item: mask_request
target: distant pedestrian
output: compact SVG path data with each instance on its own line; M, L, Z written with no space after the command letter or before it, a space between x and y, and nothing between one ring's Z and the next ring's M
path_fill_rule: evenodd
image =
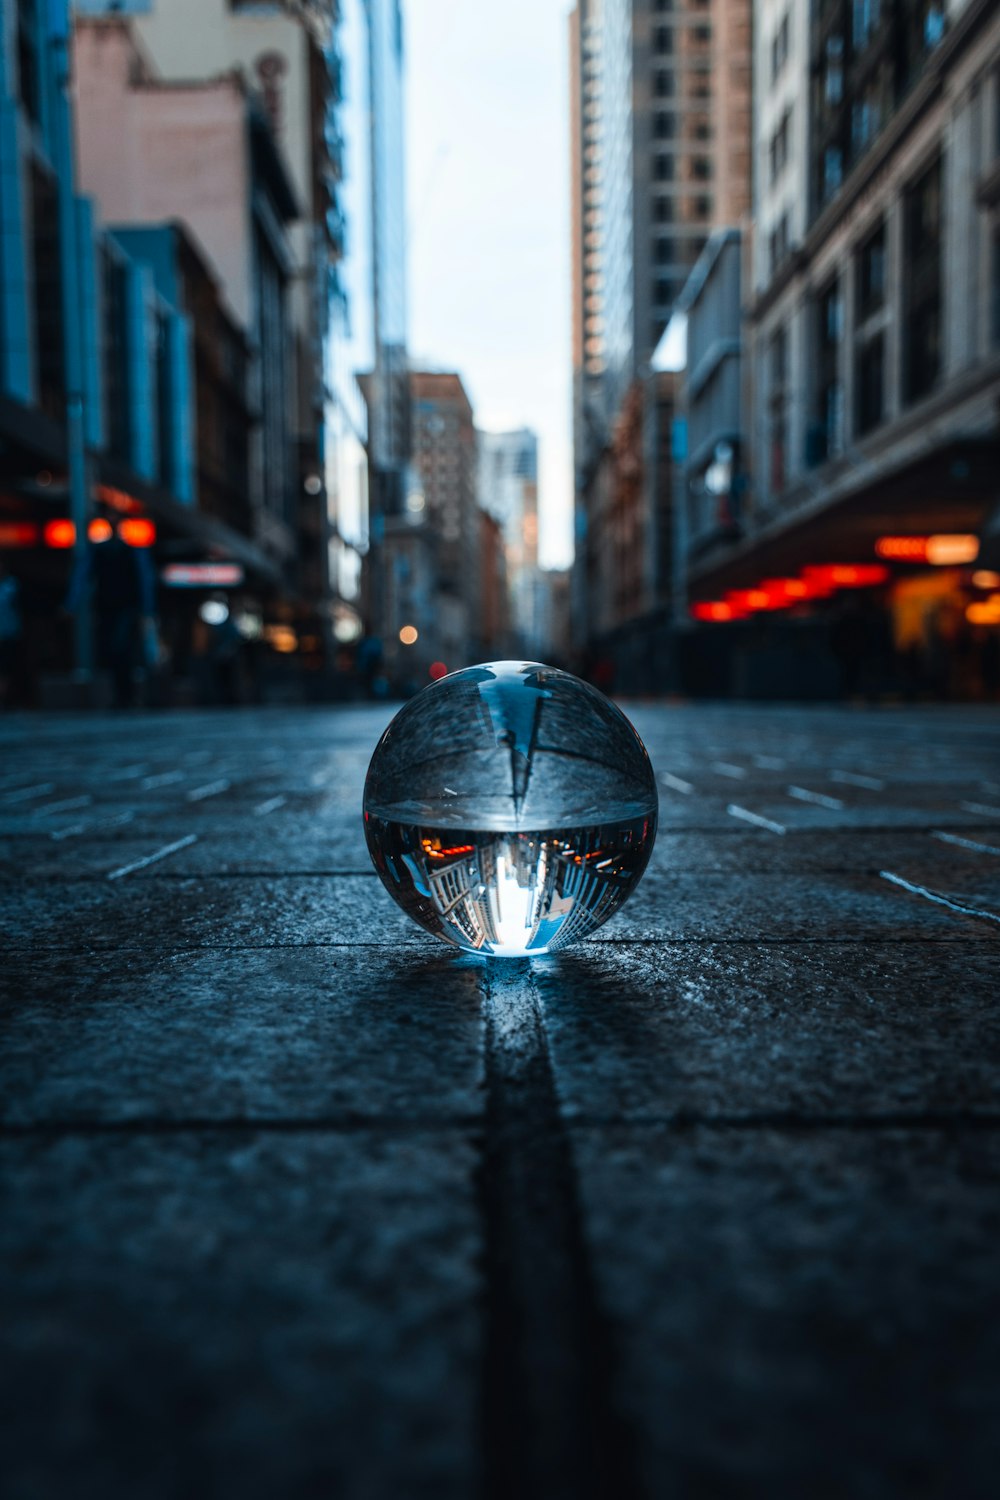
M0 708L7 707L18 697L15 690L23 675L23 623L21 609L20 586L18 579L8 572L0 558Z
M155 578L148 551L125 544L116 527L107 541L89 544L71 582L66 608L71 612L86 607L91 584L96 616L97 663L113 677L115 707L129 707L135 703L135 670L140 658L143 628L155 616Z

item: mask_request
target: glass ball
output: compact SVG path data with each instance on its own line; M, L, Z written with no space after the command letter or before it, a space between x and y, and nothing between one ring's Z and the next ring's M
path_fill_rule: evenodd
M599 691L566 672L535 663L501 661L463 669L428 685L398 712L375 748L364 789L364 824L368 848L378 874L397 903L425 929L449 944L486 955L521 958L556 950L589 935L619 910L642 876L655 840L658 806L655 778L645 748L626 716Z

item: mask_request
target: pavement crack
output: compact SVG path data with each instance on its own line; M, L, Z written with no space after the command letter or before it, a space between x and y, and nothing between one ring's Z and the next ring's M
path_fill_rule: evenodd
M528 964L488 969L483 976L487 1102L480 1191L484 1228L486 1287L485 1369L481 1391L486 1500L585 1500L614 1494L620 1500L639 1495L633 1443L612 1395L616 1358L611 1333L598 1300L585 1239L570 1148L559 1105L539 997Z

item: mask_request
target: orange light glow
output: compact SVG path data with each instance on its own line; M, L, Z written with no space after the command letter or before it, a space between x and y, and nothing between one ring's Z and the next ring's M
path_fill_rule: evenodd
M263 634L264 638L273 649L281 654L289 654L295 652L298 646L298 638L294 629L288 625L276 624L264 627Z
M123 514L133 514L141 510L141 505L139 501L125 491L100 483L96 488L96 496L105 505Z
M928 537L927 556L928 563L934 566L958 566L975 562L979 554L980 547L979 538L971 534L939 534Z
M876 555L884 558L908 562L924 562L933 566L958 566L976 561L979 551L979 539L973 534L936 534L928 536L884 536L877 539L875 545Z
M982 589L1000 589L1000 572L989 570L978 570L972 574L971 581L974 587Z
M70 549L74 547L76 539L76 529L73 521L66 519L57 519L46 522L42 536L47 547L60 550Z
M102 543L107 541L113 536L113 529L110 523L105 518L97 517L88 524L88 538L93 543Z
M39 527L32 522L0 522L0 547L12 549L37 545L39 538Z
M809 596L809 589L805 581L799 578L770 578L763 581L761 587L772 599L779 600L783 603L792 604Z
M399 632L398 637L401 643L405 646L409 646L415 644L419 637L419 631L412 625L407 624L402 627Z
M157 535L155 524L147 518L141 517L129 517L124 519L119 523L118 530L123 541L130 546L138 548L146 548L154 545Z
M444 848L438 851L440 857L448 857L474 852L475 845L463 845L448 848Z
M969 604L965 612L966 618L969 623L975 625L1000 625L1000 595L994 595L990 599Z
M440 661L434 661L429 668L429 675L431 679L437 681L447 675L448 671L446 664Z

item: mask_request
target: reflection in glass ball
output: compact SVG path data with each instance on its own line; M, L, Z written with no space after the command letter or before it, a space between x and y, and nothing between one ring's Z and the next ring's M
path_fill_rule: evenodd
M375 747L364 792L365 831L370 854L381 879L400 906L421 925L445 942L489 955L523 957L559 949L590 934L618 910L639 881L649 858L657 827L657 792L649 758L631 723L599 691L567 673L537 663L494 662L462 670L431 684L401 709Z

